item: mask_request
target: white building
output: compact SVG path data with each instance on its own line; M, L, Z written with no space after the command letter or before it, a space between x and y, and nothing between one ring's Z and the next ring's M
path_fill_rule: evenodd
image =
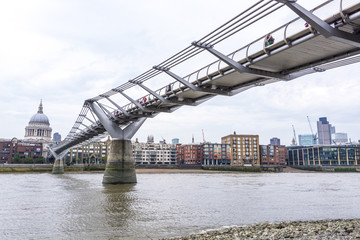
M133 144L133 151L136 164L153 165L173 165L177 164L177 151L176 144L168 144L164 141L163 143L153 143L153 137L149 135L147 143L139 143L137 139Z

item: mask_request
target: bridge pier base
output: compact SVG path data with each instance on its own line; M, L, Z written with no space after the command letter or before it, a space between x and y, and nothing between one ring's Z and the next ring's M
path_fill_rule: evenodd
M133 156L132 148L132 144L130 140L122 140L114 139L111 141L110 152L107 161L106 167L103 178L103 184L121 184L136 183L137 181L135 169L135 160Z
M53 174L64 174L64 167L63 160L61 159L56 159L53 165L52 175Z

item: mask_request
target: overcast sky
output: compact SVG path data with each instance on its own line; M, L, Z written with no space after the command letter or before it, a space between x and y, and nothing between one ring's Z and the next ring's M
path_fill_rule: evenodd
M44 113L48 116L53 132L59 132L63 138L67 135L74 123L82 107L84 100L101 94L137 76L188 46L245 9L252 1L226 0L185 0L177 1L155 0L150 1L140 0L125 1L117 0L98 1L94 0L81 1L59 0L48 1L34 0L0 1L0 83L1 87L0 102L0 138L24 137L26 127L32 115L36 113L41 98L43 101ZM220 142L222 137L235 132L239 134L259 134L261 144L268 144L271 137L279 137L282 144L289 145L293 136L292 124L298 134L310 134L310 129L307 119L308 115L315 133L318 117L328 117L329 122L336 127L336 132L346 132L352 140L360 140L360 87L359 82L360 64L354 64L349 66L310 75L288 82L280 82L261 87L256 87L232 97L218 96L196 107L185 106L170 114L162 113L152 119L147 120L134 138L145 141L148 135L153 135L156 142L164 138L169 142L174 138L179 138L182 143L190 143L193 134L196 142L203 141L202 130L207 141ZM223 53L229 53L257 38L283 24L294 16L287 8L283 13L272 15L263 26L252 32L237 37L238 45L230 44L222 47ZM298 3L310 8L317 1L299 0ZM339 7L333 6L330 13L335 13ZM195 69L189 69L189 73Z

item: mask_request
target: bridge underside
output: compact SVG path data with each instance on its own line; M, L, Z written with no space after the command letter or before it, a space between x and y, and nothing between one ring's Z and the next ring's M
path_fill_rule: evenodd
M85 101L82 111L65 141L53 150L58 154L78 144L85 143L107 134L119 139L118 134L112 133L117 126L120 132L144 119L153 117L162 112L172 112L185 105L196 106L218 95L232 96L253 87L261 86L279 81L289 81L305 75L320 72L350 64L360 62L360 49L356 40L349 43L346 34L360 38L360 2L343 11L346 15L346 22L343 13L337 13L327 19L321 20L325 30L328 26L346 35L344 41L321 34L323 30L310 27L300 29L296 34L286 36L287 25L284 25L284 39L280 40L273 44L264 47L251 55L246 54L242 59L233 59L234 55L241 50L248 49L252 43L238 50L227 56L216 51L212 46L198 42L193 43L195 49L203 48L217 57L219 61L212 63L185 77L179 77L165 66L156 66L151 70L124 84L105 93ZM154 76L164 73L176 80L168 85L154 91L143 83ZM136 86L145 89L149 94L133 100L126 90ZM120 95L130 102L126 105L120 106L110 98L115 95ZM106 106L109 102L113 107ZM262 37L256 41L263 41ZM209 71L215 67L217 70ZM96 109L100 110L100 114Z

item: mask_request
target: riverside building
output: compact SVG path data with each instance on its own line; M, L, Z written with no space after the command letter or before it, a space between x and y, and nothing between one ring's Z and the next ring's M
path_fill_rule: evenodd
M259 135L237 135L235 131L234 134L222 137L221 142L224 144L229 144L231 148L231 166L260 166L260 162Z
M286 160L288 155L286 146L280 145L273 145L269 144L271 145L260 145L261 152L260 157L261 166L262 165L272 165L285 166L286 164Z
M194 144L178 145L177 148L177 160L178 164L198 165L200 165L202 162L202 148L201 144L196 144L192 143Z
M177 149L176 144L167 144L165 140L160 143L154 143L154 139L153 136L149 136L146 143L142 143L138 142L138 138L133 145L133 153L135 160L136 164L147 165L173 165L177 164Z
M83 163L88 164L96 164L105 163L107 159L110 152L110 145L111 141L109 136L106 141L100 141L77 147L71 148L65 157L64 157L66 163L70 163L79 164Z
M206 143L194 144L180 145L178 146L177 157L179 164L194 165L213 166L230 166L231 162L231 151L230 144L211 143Z
M30 142L26 140L19 140L16 138L12 138L14 139L0 139L0 163L23 163L26 158L32 158L35 164L36 163L43 163L43 147L42 143L38 142ZM19 155L19 159L15 162L15 158L13 162L13 158L18 154ZM41 161L39 160L42 159Z
M360 166L360 145L346 145L342 146L328 145L326 146L311 146L307 147L295 146L288 147L288 165L291 166Z
M230 166L231 162L231 149L230 144L209 143L203 143L201 149L201 153L202 159L201 161L203 166Z

